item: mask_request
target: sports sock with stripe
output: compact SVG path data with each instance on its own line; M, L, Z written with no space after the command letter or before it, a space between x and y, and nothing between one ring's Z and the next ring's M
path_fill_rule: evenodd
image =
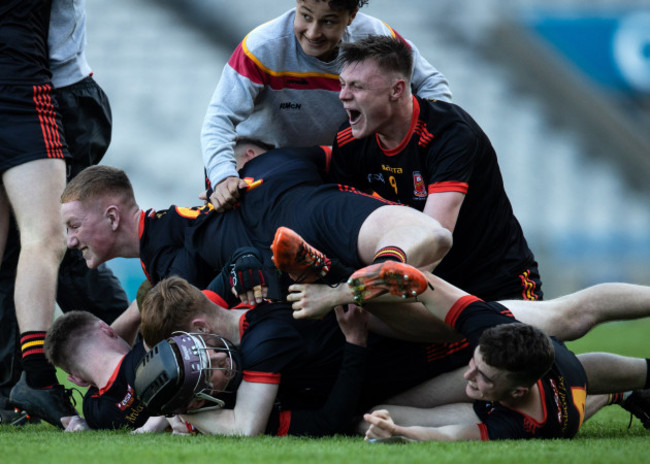
M22 365L26 375L26 380L29 387L34 388L47 388L57 384L56 369L46 359L43 348L46 332L42 331L30 331L22 333L20 338L22 357Z
M394 246L388 246L380 249L376 254L373 260L373 264L379 263L387 261L397 261L402 263L406 263L406 254L401 248Z

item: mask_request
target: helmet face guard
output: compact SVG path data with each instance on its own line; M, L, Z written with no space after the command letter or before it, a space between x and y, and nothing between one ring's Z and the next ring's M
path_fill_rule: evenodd
M193 400L202 400L214 403L211 409L224 407L224 401L215 396L219 393L228 392L227 388L236 389L241 378L238 368L238 354L231 342L215 334L175 332L173 336L157 344L145 356L137 367L134 389L137 395L152 414L165 415L196 412L196 410L188 411L188 407ZM211 382L212 373L216 370L223 371L228 384L216 391ZM210 351L226 353L225 367L213 367L210 357Z

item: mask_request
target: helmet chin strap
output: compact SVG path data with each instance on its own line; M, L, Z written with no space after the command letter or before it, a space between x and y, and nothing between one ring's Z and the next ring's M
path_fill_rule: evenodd
M207 401L214 403L214 406L203 406L199 408L190 409L183 413L188 415L195 414L201 412L209 411L222 409L225 405L224 401L220 399L203 392L195 393L195 399L199 399Z

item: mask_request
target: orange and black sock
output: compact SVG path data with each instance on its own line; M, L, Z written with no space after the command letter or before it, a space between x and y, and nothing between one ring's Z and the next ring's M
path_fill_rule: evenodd
M22 333L20 338L22 357L22 365L26 375L26 380L29 387L34 388L47 388L52 386L58 384L55 368L46 359L43 348L46 332L42 331L32 331Z
M617 404L621 404L629 395L629 391L627 395L626 394L621 392L622 393L617 393L609 394L607 405Z
M379 263L387 261L397 261L402 263L406 263L406 254L401 248L394 246L388 246L380 249L376 254L373 260L373 264Z

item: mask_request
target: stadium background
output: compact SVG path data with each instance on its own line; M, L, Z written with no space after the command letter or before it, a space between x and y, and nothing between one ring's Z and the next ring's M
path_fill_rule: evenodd
M488 134L497 151L507 191L533 250L539 259L546 297L557 296L598 282L618 280L650 285L650 8L645 0L373 0L361 11L379 17L416 44L424 56L449 78L455 102L468 110ZM96 78L110 96L114 115L113 143L103 162L125 169L132 179L139 204L145 208L197 204L203 181L199 136L203 116L222 69L234 47L249 30L294 6L294 1L245 0L238 2L219 0L88 0L88 55ZM133 298L143 276L137 260L117 260L110 263Z

